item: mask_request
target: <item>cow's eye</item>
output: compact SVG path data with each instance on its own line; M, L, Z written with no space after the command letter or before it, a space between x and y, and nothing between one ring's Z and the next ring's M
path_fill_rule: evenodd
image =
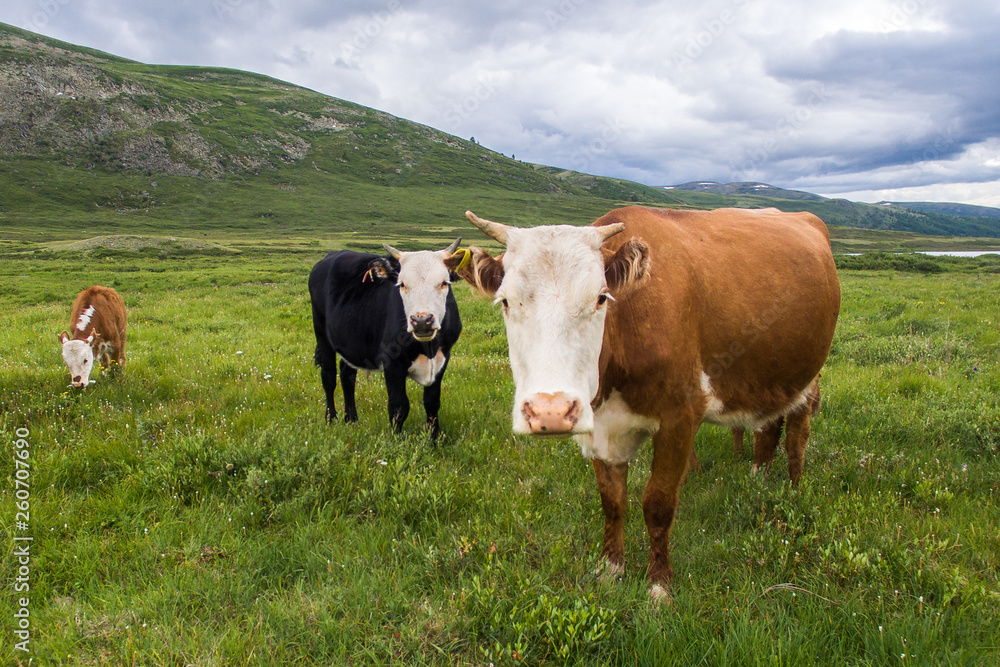
M506 298L502 298L504 299L501 299L501 304L504 310L508 309L509 305L509 304Z
M400 290L405 290L406 288L405 284L403 283L398 283L397 286Z
M609 299L609 294L603 293L598 296L597 302L597 306L604 306Z
M451 285L451 281L443 281L439 287L440 290L446 290Z

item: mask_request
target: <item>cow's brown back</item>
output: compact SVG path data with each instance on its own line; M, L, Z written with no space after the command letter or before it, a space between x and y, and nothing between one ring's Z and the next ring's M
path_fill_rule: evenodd
M106 366L105 361L112 360L121 365L125 364L126 329L127 311L123 300L114 289L98 285L94 285L80 292L72 306L69 331L73 338L79 340L86 340L89 336L94 335L95 359L100 355L96 354L100 341L107 343L107 359L102 359L102 364ZM92 306L93 311L88 322L82 329L78 327L83 314Z
M634 236L640 238L649 246L651 259L647 282L619 298L608 314L602 353L599 401L617 388L635 411L656 418L687 403L699 414L705 409L700 390L707 375L714 396L728 413L778 414L795 401L816 377L827 356L839 312L840 290L826 226L810 213L783 213L775 209L755 210L676 211L632 207L614 210L594 223L597 227L623 221L627 229L606 244L609 253Z

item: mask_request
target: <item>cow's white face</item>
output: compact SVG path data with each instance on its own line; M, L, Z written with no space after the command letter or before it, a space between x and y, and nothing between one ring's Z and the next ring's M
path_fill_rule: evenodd
M400 252L388 246L385 248L399 261L400 267L396 284L402 299L406 320L407 331L418 341L427 342L435 338L445 318L447 299L451 285L449 268L445 264L445 260L452 256L461 239L445 250L437 251Z
M91 344L93 340L93 334L86 340L78 340L70 339L68 335L64 333L60 338L62 345L62 354L64 361L69 369L73 388L84 388L89 384L90 376L94 363L94 353Z
M468 215L475 225L506 245L506 251L498 261L476 248L469 269L459 272L475 287L494 295L503 310L515 389L512 422L514 433L538 435L558 435L588 433L594 429L594 416L591 404L599 388L599 363L608 305L614 290L641 279L649 262L646 245L631 239L606 263L601 248L605 240L624 229L623 225L600 227L547 226L528 229L505 227Z
M600 247L603 241L595 229L563 226L511 229L503 262L504 278L495 296L502 309L507 333L510 362L516 389L512 415L514 432L523 434L584 433L593 430L592 401L598 389L598 360L601 349L608 298Z

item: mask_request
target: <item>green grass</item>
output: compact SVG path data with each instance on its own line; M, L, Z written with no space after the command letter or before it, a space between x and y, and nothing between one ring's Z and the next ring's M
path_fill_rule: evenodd
M645 529L637 507L650 458L644 450L631 477L625 579L611 584L594 579L603 517L591 469L571 441L514 438L508 425L512 392L502 320L491 303L456 287L465 326L445 380L442 441L433 445L423 431L418 386L410 385L414 410L400 438L388 430L384 388L378 374L359 379L359 425L325 425L304 280L326 246L250 239L233 255L167 246L139 252L50 250L29 243L5 250L0 267L5 326L0 329L0 429L9 444L18 428L30 429L31 655L37 664L248 665L409 664L449 665L527 664L991 664L999 660L1000 466L1000 276L959 261L939 273L842 270L844 310L823 382L824 397L798 490L789 486L781 457L769 475L750 475L748 460L734 460L727 431L705 425L696 446L705 469L686 484L672 542L676 577L673 606L658 608L647 599ZM84 391L70 391L54 335L68 325L68 307L78 290L96 282L117 287L129 307L129 365ZM14 448L8 446L0 496L5 555L0 560L3 582L14 581ZM3 664L28 663L11 645L14 592L7 588L0 627Z

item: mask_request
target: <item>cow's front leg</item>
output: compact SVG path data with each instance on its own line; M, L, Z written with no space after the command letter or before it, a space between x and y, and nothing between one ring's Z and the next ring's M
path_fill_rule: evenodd
M596 477L605 519L604 539L602 554L603 561L599 568L599 575L616 578L624 572L624 524L627 511L627 486L628 462L614 465L593 458L592 462Z
M345 423L352 423L358 421L355 398L355 391L357 374L357 370L351 366L342 358L340 362L341 386L344 397L344 419Z
M401 432L404 423L408 415L410 406L406 390L406 373L405 369L401 372L390 367L385 369L384 374L388 398L388 411L391 424L396 433Z
M643 508L650 544L648 579L651 587L650 591L655 599L670 602L669 586L673 578L669 549L669 538L679 501L679 489L686 475L698 422L693 415L684 415L672 423L662 425L653 438L653 456L651 473L644 492Z
M433 383L425 388L423 394L423 403L425 410L427 423L432 439L436 440L440 433L440 427L438 415L441 403L441 386L443 375L443 370Z

